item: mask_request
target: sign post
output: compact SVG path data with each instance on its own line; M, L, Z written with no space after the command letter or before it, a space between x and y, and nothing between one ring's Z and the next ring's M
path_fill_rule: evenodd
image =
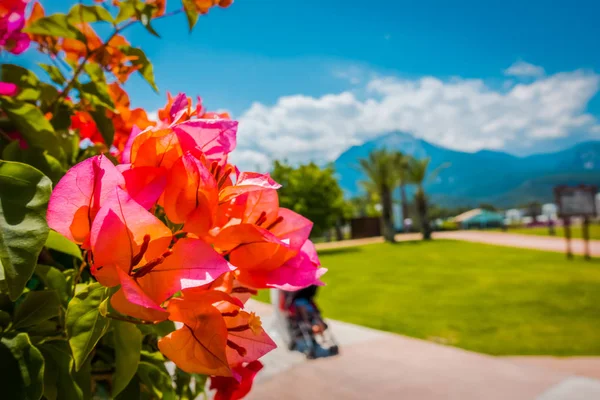
M590 255L589 240L589 218L594 218L597 212L596 207L595 198L597 191L597 187L592 185L581 185L577 186L559 186L555 187L554 191L559 217L563 219L563 223L565 232L567 258L571 259L573 256L571 246L571 218L576 217L583 218L582 233L584 244L584 255L587 260L591 259Z

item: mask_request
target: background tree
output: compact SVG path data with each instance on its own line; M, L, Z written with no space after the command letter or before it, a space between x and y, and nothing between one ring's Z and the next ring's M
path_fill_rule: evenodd
M362 181L361 183L368 193L377 193L380 197L382 212L382 221L383 235L386 241L390 242L394 242L395 229L393 223L393 210L392 193L394 188L399 184L401 175L400 171L402 168L404 156L398 152L390 152L384 149L372 151L367 158L358 160L360 169L368 177L368 181Z
M429 180L435 179L442 168L447 168L447 164L442 165L432 172L428 174L428 169L430 162L430 158L420 159L411 158L408 162L408 180L417 187L414 198L415 198L415 204L420 223L421 230L424 240L427 240L431 239L431 227L428 212L428 200L424 188L424 184Z
M338 183L333 166L329 165L323 168L313 163L306 164L293 167L285 162L275 161L273 167L272 175L273 179L282 185L279 194L280 206L291 209L314 222L313 232L315 236L320 236L326 233L332 228L336 228L336 235L338 240L342 240L341 227L343 220L351 217L351 207L344 201L343 192Z
M406 192L406 186L408 182L408 165L411 157L399 152L396 154L398 166L398 182L400 190L400 194L402 215L402 222L403 230L405 230L404 224L404 220L409 217L409 207L408 200Z
M493 204L485 203L481 203L479 206L479 208L483 210L490 211L494 212L498 210L497 209Z

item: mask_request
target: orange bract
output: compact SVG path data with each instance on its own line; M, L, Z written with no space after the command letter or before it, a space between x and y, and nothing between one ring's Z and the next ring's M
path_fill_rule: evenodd
M142 130L155 124L149 120L146 113L143 109L139 108L131 110L129 97L117 82L113 82L108 87L110 95L115 105L115 111L107 111L107 115L113 122L115 133L113 144L119 152L123 151L125 146L134 126L136 126Z
M51 54L55 55L59 52L58 45L58 39L51 36L43 35L29 34L30 39L38 44L42 50L47 51ZM26 22L26 26L41 18L45 16L44 8L42 6L37 0L33 5L30 15Z

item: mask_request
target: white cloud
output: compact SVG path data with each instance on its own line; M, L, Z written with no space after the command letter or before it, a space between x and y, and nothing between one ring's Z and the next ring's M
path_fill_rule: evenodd
M346 66L342 68L334 68L332 71L332 75L336 78L348 81L350 83L353 85L357 85L361 82L362 78L365 73L363 69L357 66Z
M534 143L540 140L566 137L573 132L600 133L600 127L595 117L585 111L588 103L599 89L600 75L580 70L543 77L528 83L515 84L508 89L494 89L481 80L456 78L446 81L431 76L413 80L394 77L381 77L369 80L361 95L349 91L317 97L297 95L281 97L272 107L256 102L241 115L237 149L233 158L245 169L267 168L272 159L287 159L291 162L331 161L349 147L392 131L404 131L439 145L466 151L474 151L484 148L501 149L509 143Z
M504 74L508 76L525 77L539 77L544 76L545 72L544 68L528 63L524 61L517 61L504 71Z

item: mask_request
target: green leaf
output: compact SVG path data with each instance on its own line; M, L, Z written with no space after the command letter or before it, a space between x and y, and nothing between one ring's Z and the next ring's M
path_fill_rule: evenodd
M87 359L79 371L72 371L72 373L74 380L77 385L82 391L84 400L92 399L92 364L91 366L92 357L88 357Z
M153 364L146 362L140 362L138 368L137 375L141 381L151 392L155 398L159 398L165 400L171 399L175 400L176 396L172 384L172 379L165 370Z
M72 114L70 106L63 102L59 104L50 121L50 123L56 132L57 137L59 131L67 131L71 124L71 116ZM59 145L62 141L58 137L59 148L63 148Z
M56 132L59 143L61 149L65 155L66 161L66 165L72 165L76 164L76 159L79 152L79 146L80 138L75 131L69 130L61 130Z
M61 151L53 128L49 121L45 118L39 108L32 104L20 101L6 97L0 96L0 105L8 117L14 124L16 129L30 146L47 150L49 154L61 160Z
M12 317L11 316L8 312L1 310L0 311L0 329L4 330L12 321Z
M174 322L168 320L152 325L152 326L157 335L161 337L167 336L167 335L176 330L176 328Z
M149 33L155 36L160 38L160 36L154 29L151 25L152 14L156 8L154 5L147 4L142 7L138 7L136 10L136 14L139 20Z
M43 291L33 291L26 294L23 300L15 310L14 319L14 329L23 329L40 323L46 321L59 315L61 304L57 292L53 290L45 290Z
M121 2L119 6L119 12L115 21L117 24L133 17L136 15L136 7L138 3L138 0L127 0Z
M142 346L142 335L140 331L134 324L122 321L115 321L113 324L113 334L115 354L115 371L113 378L112 396L115 397L124 390L135 375L140 361L140 354Z
M70 288L67 284L67 280L65 276L61 271L54 267L41 264L38 264L35 269L35 273L43 282L46 287L55 291L58 295L63 305L67 305L70 294Z
M105 290L103 286L97 282L88 285L78 292L75 296L69 303L66 316L66 322L67 334L74 358L76 370L78 370L82 367L88 356L99 340L106 332L109 326L109 320L100 315L98 308L104 297Z
M59 94L58 89L54 86L50 84L46 83L40 83L40 105L41 109L45 112L49 111L54 104L55 100L58 98Z
M187 18L190 32L191 32L197 21L199 16L195 5L194 0L182 0L183 7Z
M45 246L49 248L72 256L76 258L81 261L83 261L82 253L79 246L56 231L50 230L48 237L46 241Z
M102 68L99 64L93 63L86 63L84 67L84 70L88 76L89 76L92 81L97 82L105 83L106 81L104 72Z
M37 400L41 398L43 390L44 362L44 358L38 349L31 344L29 337L26 333L20 333L12 338L3 337L0 341L0 378L0 386L2 389L2 397L8 399L18 399Z
M122 391L116 396L115 395L115 400L122 400L141 399L140 386L140 381L138 377L134 376L130 381L126 388Z
M95 121L96 125L102 136L106 145L110 147L113 142L114 138L115 131L114 126L112 119L108 118L106 114L106 108L98 106L97 105L96 110L90 112L90 114Z
M96 22L103 21L113 23L113 18L109 12L104 8L98 5L89 5L77 4L71 8L67 17L68 21L72 23L87 22Z
M73 367L73 362L70 349L67 341L54 341L44 343L39 347L45 361L44 384L44 397L50 400L76 400L83 399L83 392L77 385L74 380L72 375Z
M108 91L107 85L103 82L95 81L97 82L91 81L86 83L79 86L80 92L81 95L94 106L102 106L112 110L114 109L114 104L110 95Z
M41 63L37 64L47 72L51 80L55 83L59 85L63 85L66 83L66 79L58 67L52 65Z
M18 141L14 141L7 145L2 153L2 158L7 161L19 162L33 166L42 172L51 179L52 183L55 184L59 181L66 172L59 161L54 157L48 154L42 149L32 147L25 149L21 149Z
M27 101L37 101L40 95L40 90L39 88L40 82L36 75L31 71L23 67L11 64L3 64L1 67L0 81L13 83L17 85L19 89L17 94L14 98L18 100Z
M86 39L82 32L70 23L67 15L58 13L38 19L29 24L23 31L28 33L56 37L76 39L86 44Z
M51 190L51 181L39 171L32 167L24 164L0 160L0 289L8 294L13 301L19 297L32 274L36 265L38 256L42 249L48 235L48 228L45 217L48 202Z
M158 89L155 83L154 73L152 65L145 54L141 49L129 46L121 46L120 49L125 55L130 56L135 56L137 59L131 60L132 64L139 67L138 71L142 76L150 85L158 93Z

